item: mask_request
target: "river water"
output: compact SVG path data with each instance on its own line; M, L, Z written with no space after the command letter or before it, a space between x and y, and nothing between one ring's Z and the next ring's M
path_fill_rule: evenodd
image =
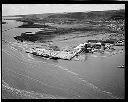
M84 62L78 61L55 60L49 60L29 55L20 50L18 50L22 48L16 48L11 45L11 43L17 42L16 41L13 37L25 32L36 32L40 29L34 28L15 28L18 26L22 24L22 22L17 22L14 20L4 20L8 23L2 25L2 39L8 41L6 42L2 42L2 82L3 80L2 87L3 91L2 93L4 98L17 98L20 96L20 98L29 98L27 97L43 98L46 94L48 98L49 97L51 96L55 98L68 98L75 99L79 98L86 99L109 99L124 98L125 89L124 82L125 84L124 75L124 69L120 69L116 67L123 64L124 64L125 60L124 57L124 53L122 53L107 57L100 57L88 56ZM22 94L22 95L17 96L19 95L17 94Z

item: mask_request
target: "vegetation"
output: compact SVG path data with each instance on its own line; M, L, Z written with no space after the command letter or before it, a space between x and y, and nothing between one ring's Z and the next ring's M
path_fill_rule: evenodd
M60 48L57 46L49 46L50 48L51 49L55 51L60 51Z
M50 26L46 25L34 24L34 23L29 21L29 22L24 23L23 25L19 26L19 28L48 28Z
M115 39L108 39L104 40L89 40L86 42L94 43L98 43L99 42L104 43L108 43L113 44L117 42L117 40Z
M6 24L7 23L2 21L2 24Z
M74 32L82 32L93 31L98 33L103 31L111 33L117 33L116 35L112 35L112 38L123 36L124 36L125 32L125 10L112 10L108 11L94 11L86 13L86 12L65 13L57 14L44 14L26 15L22 16L22 18L19 18L15 20L24 22L24 24L18 27L23 28L43 28L43 30L35 33L36 34L21 34L21 36L13 37L18 40L35 41L45 42L48 39L50 39L58 35L68 34ZM54 25L50 25L51 22Z

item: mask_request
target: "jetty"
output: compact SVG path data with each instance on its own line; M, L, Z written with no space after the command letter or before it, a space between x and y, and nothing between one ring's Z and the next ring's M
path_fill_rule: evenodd
M86 43L82 44L81 44L73 49L72 51L61 51L49 50L41 48L30 48L25 51L28 53L30 53L34 55L45 57L53 59L59 59L70 60L83 50L82 48L84 48L86 44Z
M104 51L105 44L104 46L103 44L99 42L93 43L89 43L87 42L85 43L80 44L74 48L70 51L58 50L60 51L56 50L58 51L51 49L39 48L35 47L37 48L30 48L25 51L28 53L30 53L34 55L48 58L53 59L57 59L70 60L81 53L82 52L88 53L92 53L98 51Z

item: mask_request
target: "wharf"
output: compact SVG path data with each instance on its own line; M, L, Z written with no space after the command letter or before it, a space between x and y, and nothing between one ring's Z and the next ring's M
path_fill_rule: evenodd
M59 59L70 60L74 57L79 53L83 50L81 49L85 46L85 42L84 44L80 44L80 45L73 49L73 51L67 51L69 52L65 51L60 51L48 50L41 48L30 48L27 50L25 51L28 53L29 53L40 56L45 57L51 58L54 59Z
M105 48L105 45L99 42L93 43L89 43L85 42L87 43L83 43L79 45L72 49L72 51L64 51L62 50L56 51L52 49L38 48L30 48L27 50L25 51L28 53L34 54L35 55L49 58L54 59L59 59L70 60L82 52L88 53L92 52L91 53L99 51L101 52L101 51L103 52Z

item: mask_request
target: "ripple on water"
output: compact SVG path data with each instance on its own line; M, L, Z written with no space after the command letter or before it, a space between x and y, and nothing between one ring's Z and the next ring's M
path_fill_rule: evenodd
M96 86L91 83L90 83L84 79L78 74L72 71L57 64L53 63L52 64L48 62L50 61L52 61L47 59L46 61L46 59L42 61L42 57L41 60L39 57L38 61L37 61L36 57L32 57L29 53L28 56L31 60L30 59L30 63L31 61L35 62L42 62L40 63L44 62L42 63L47 63L47 64L55 66L55 67L63 70L67 72L68 73L69 73L74 76L82 82L83 82L83 86L84 84L90 88L91 88L96 91L102 94L104 94L111 97L112 98L119 98L114 96L113 97L112 93L105 91L102 90ZM22 56L24 59L28 59L26 56L25 57L23 53ZM17 49L13 48L12 49L12 50L17 51ZM25 55L26 55L26 54L25 53ZM40 59L40 60L39 61L39 59Z
M7 92L11 94L9 95L16 96L13 98L19 98L32 99L54 99L58 98L52 95L44 94L45 93L41 94L43 93L38 93L33 91L29 92L29 91L17 89L10 86L5 82L4 81L3 79L2 82L2 89L3 91L7 91ZM8 96L6 95L4 95L6 96L2 95L3 98L8 99ZM57 97L61 99L63 97Z

